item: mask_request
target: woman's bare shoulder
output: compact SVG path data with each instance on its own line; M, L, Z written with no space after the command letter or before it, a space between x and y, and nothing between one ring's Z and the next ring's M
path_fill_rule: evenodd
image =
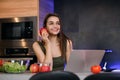
M72 49L72 40L67 40L67 48Z
M40 42L41 41L35 41L33 44L33 46L38 46Z
M67 40L67 45L71 45L72 47L72 40Z

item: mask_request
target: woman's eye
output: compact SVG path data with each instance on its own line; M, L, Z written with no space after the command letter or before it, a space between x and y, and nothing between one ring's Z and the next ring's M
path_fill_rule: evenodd
M59 21L57 24L60 25Z
M54 22L56 23L52 22L48 22L48 25L52 25L57 24L55 25L60 25L60 22Z
M52 25L53 23L54 22L50 22L49 25Z
M55 23L58 25L60 25L60 22Z

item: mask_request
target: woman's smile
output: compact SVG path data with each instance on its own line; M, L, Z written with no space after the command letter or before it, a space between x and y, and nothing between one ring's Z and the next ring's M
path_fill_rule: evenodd
M57 33L61 30L57 28L52 28L51 31Z

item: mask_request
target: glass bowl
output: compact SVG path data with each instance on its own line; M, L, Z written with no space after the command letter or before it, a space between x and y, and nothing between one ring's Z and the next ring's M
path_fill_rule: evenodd
M22 73L26 71L29 65L30 61L31 60L17 60L11 59L13 60L4 60L4 62L2 66L3 71L9 73Z

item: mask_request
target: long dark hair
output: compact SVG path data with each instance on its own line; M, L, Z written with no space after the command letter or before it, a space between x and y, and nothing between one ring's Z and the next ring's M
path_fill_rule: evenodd
M59 38L60 48L62 54L61 54L63 58L65 61L66 62L67 62L66 59L66 54L67 44L67 40L70 41L70 40L63 32L62 27L62 23L59 15L55 13L51 13L47 14L45 18L43 23L43 27L46 27L47 21L49 17L54 16L59 18L60 24L60 28L61 26L59 34L56 36Z

